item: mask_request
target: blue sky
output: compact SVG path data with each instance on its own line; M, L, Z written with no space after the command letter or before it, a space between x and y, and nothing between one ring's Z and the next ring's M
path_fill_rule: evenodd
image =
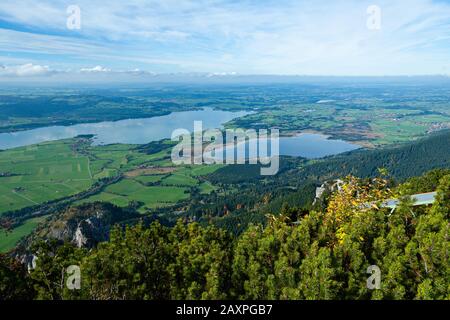
M53 1L49 0L1 0L0 5L0 78L59 77L81 77L112 73L137 76L155 73L186 73L197 72L217 76L233 74L330 75L407 75L450 74L450 1L414 0L365 1L361 0L310 1L234 0L131 0L127 1L111 0L106 1L88 0ZM81 11L81 30L67 29L68 5L77 5ZM380 29L373 30L367 27L367 21L372 16L366 11L370 5L377 5L381 11Z

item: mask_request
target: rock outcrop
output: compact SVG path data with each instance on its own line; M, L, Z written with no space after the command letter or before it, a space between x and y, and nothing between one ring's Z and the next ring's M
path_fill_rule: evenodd
M99 242L108 241L110 229L113 225L138 218L138 214L131 210L123 209L107 203L93 203L69 208L64 212L55 216L44 226L39 229L33 234L33 238L39 237L45 239L56 239L62 242L70 242L79 247L90 248L95 247Z

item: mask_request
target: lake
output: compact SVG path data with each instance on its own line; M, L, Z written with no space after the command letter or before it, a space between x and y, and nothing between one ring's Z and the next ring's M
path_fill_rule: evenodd
M192 132L194 121L203 121L203 129L214 128L223 128L223 124L233 119L249 114L248 112L232 112L216 110L206 108L202 110L177 112L163 116L141 119L131 119L112 122L106 122L79 124L68 126L52 126L23 131L0 134L0 149L10 149L50 141L71 138L81 135L94 134L94 145L99 145L119 143L128 144L143 144L171 137L172 133L175 129L184 128ZM280 138L280 155L299 156L310 158L317 158L341 153L359 148L360 146L340 140L329 140L325 135L304 133L298 136Z
M56 126L44 127L30 130L7 133L0 134L0 149L8 149L35 144L43 142L71 138L81 135L94 134L94 145L99 145L119 143L128 144L142 144L167 138L170 138L173 131L179 128L185 128L192 131L194 121L203 121L203 125L204 129L211 128L221 128L223 124L235 118L241 117L250 113L246 112L231 112L216 110L210 108L206 108L202 110L177 112L167 115L149 118L139 119L129 119L120 121L78 124L69 126Z
M333 140L324 135L309 133L303 133L299 135L291 137L280 137L280 155L299 156L311 159L316 158L321 158L327 156L334 155L354 150L361 148L361 146L341 140Z

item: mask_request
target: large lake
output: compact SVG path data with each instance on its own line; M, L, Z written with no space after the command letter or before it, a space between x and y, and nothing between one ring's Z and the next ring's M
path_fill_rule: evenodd
M184 128L192 132L194 121L203 121L203 129L214 128L222 128L225 123L233 119L244 116L248 112L228 112L207 108L203 110L176 112L163 116L141 119L131 119L113 122L107 122L80 124L69 126L53 126L23 131L0 134L0 149L8 149L35 144L43 142L71 138L81 135L94 134L94 144L98 145L118 143L131 144L143 144L171 137L172 133L175 129ZM330 140L325 136L317 134L302 134L298 136L280 138L280 155L300 156L308 158L317 158L341 153L359 148L359 146L340 140Z

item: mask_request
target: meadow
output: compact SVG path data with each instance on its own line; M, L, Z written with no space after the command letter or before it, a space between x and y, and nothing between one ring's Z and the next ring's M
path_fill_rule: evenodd
M72 139L50 142L0 152L0 216L5 213L45 203L49 201L63 199L87 190L96 182L104 178L121 177L118 182L107 186L104 190L88 198L77 200L73 204L87 203L99 201L109 202L121 207L133 206L142 214L151 213L154 209L172 206L183 200L188 200L193 192L206 194L218 189L207 181L203 181L201 177L217 170L222 166L174 166L170 160L170 142L164 140L160 151L148 154L142 146L130 145L91 146L90 140L81 137ZM7 234L0 235L0 252L10 249L23 237L30 233L43 219L29 219Z
M19 209L72 195L87 189L92 185L93 179L90 169L88 157L78 153L72 149L73 142L66 140L48 143L0 152L0 197L0 215L5 212Z
M6 232L7 231L0 230L0 253L9 251L10 249L14 248L18 241L29 234L37 227L39 223L45 221L46 217L37 217L39 218L28 219L25 223L10 231Z

